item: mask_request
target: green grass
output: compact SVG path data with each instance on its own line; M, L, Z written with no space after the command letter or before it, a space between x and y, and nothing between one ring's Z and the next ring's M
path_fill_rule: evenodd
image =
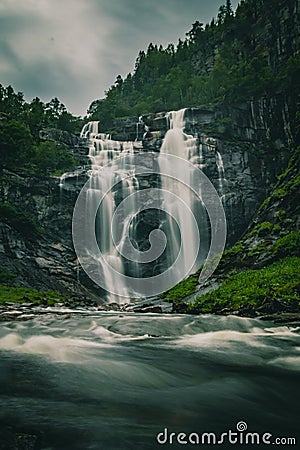
M52 291L38 291L30 288L20 287L13 287L2 285L0 285L0 304L4 304L5 302L24 303L31 303L44 304L46 300L48 305L54 305L55 303L62 302L66 300L65 296L58 292Z
M241 241L240 241L231 248L223 252L222 259L223 262L227 262L229 260L238 256L239 255L243 254L246 250L244 243Z
M239 273L230 277L216 290L197 298L190 306L191 312L201 312L206 313L217 312L225 308L235 310L243 307L252 306L256 308L260 306L266 301L271 301L278 300L283 302L288 305L297 303L300 307L300 273L299 269L300 261L300 257L288 257L274 263L261 269L249 270Z
M274 245L270 250L274 256L278 257L291 256L300 256L300 231L293 231L295 232L291 232L284 236L278 239Z
M184 280L169 290L161 294L161 298L167 301L179 301L191 295L195 292L198 282L199 274L196 274Z

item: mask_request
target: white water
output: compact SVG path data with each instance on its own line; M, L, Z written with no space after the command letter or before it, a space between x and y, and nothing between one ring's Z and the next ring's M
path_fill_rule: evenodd
M191 258L195 253L195 248L199 238L197 231L193 226L193 223L180 202L176 201L170 202L169 197L164 198L164 193L163 196L165 210L169 213L167 222L168 238L171 242L168 255L168 268L178 258L178 270L188 275L194 272L199 266L199 257ZM197 144L197 139L190 135L184 133L185 122L184 117L185 113L185 109L170 112L168 116L170 127L166 134L163 142L158 160L160 166L161 174L165 173L169 162L164 160L163 155L168 154L178 157L191 162L195 162L195 157L198 153ZM178 196L197 219L201 234L207 236L207 223L203 222L200 215L197 218L196 203L194 195L190 188L193 184L194 172L191 170L182 172L182 166L179 159L177 164L173 164L172 171L174 178L162 176L162 190L168 192L172 192ZM170 285L174 285L178 279L178 274L174 269L170 276ZM181 254L179 253L182 243L184 243ZM183 181L179 184L176 180L179 178ZM195 259L195 263L193 265L193 259ZM177 228L174 221L178 224Z
M78 314L65 317L52 314L37 316L25 322L3 322L0 331L0 433L6 426L15 427L17 432L37 435L39 440L37 448L57 450L112 450L153 449L158 448L154 437L166 427L172 432L224 432L236 429L237 422L244 420L251 432L270 433L274 436L297 436L299 429L299 327L278 326L258 320L235 317L136 314L92 312L82 317Z
M224 193L224 184L225 176L224 165L222 157L220 153L220 152L217 151L216 154L217 159L216 163L217 165L218 173L219 179L218 177L219 189L219 193L222 197Z
M119 273L124 273L123 261L118 249L118 245L122 247L122 239L115 244L112 238L112 225L116 204L116 192L112 191L111 187L119 182L120 186L118 188L121 192L122 198L132 193L136 186L136 180L134 176L134 167L131 161L134 151L133 142L122 142L111 140L109 135L99 133L98 126L98 122L90 122L84 126L81 135L89 138L90 143L89 156L92 163L92 167L89 173L90 179L90 187L87 193L86 215L91 216L97 207L100 198L103 194L103 200L97 214L95 227L98 245L101 252L106 260L112 268ZM120 283L119 278L114 271L105 265L102 265L99 260L99 268L107 286L117 286L118 291L121 296L128 297L131 293L128 292L126 285ZM127 156L123 159L121 168L114 165L114 160L120 156ZM121 297L110 294L109 298L110 302L119 302ZM121 180L125 173L131 175L125 180ZM123 224L123 235L126 231L126 224ZM96 254L91 256L97 259Z
M110 139L110 135L109 134L101 133L99 130L99 122L97 121L92 121L86 124L85 124L81 132L80 136L83 138L91 139L95 139L95 138L103 140Z
M113 286L120 296L111 294L107 297L109 302L123 302L122 297L136 297L135 293L117 273L138 278L143 276L144 266L136 261L124 261L123 252L129 230L133 243L135 239L135 215L137 211L135 196L128 197L127 207L130 213L120 218L112 231L112 224L114 215L119 201L139 191L139 178L136 173L134 158L135 152L140 151L141 143L137 142L122 142L111 140L110 136L99 132L99 122L94 121L84 125L80 137L88 139L90 144L89 155L92 165L90 175L90 187L87 194L86 207L86 217L92 217L93 213L97 208L99 197L106 193L96 218L96 234L99 248L109 265L103 265L97 255L97 248L90 256L98 261L98 269L107 287ZM185 109L168 113L167 118L169 125L169 129L166 134L157 161L161 174L172 171L172 177L161 176L161 199L165 213L165 217L160 225L165 233L168 243L164 256L163 264L169 269L176 260L176 268L168 273L169 288L181 280L180 274L183 273L187 276L196 271L205 260L208 251L210 236L210 231L207 217L204 207L196 200L195 195L189 187L195 184L193 180L194 174L193 170L182 171L180 160L170 168L169 164L164 155L171 155L189 162L195 166L201 168L203 163L202 145L198 145L197 138L184 132L185 124ZM221 155L216 153L216 162L219 173L219 180L224 179L224 168ZM136 127L136 137L142 135L141 128L143 124L141 117ZM112 232L118 230L118 242L113 242ZM195 250L199 237L199 232L202 246L200 250ZM126 155L122 162L115 163L116 158ZM175 194L170 202L170 196L165 195L165 192ZM109 189L119 181L117 189ZM201 185L196 187L201 197ZM220 183L219 187L222 195L222 187ZM181 183L177 182L179 176Z

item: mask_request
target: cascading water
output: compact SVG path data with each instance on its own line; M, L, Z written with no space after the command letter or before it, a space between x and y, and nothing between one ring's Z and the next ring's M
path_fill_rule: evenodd
M125 197L131 193L136 188L136 179L131 175L134 175L134 167L131 161L134 151L133 142L122 142L111 140L109 135L98 132L99 122L90 122L84 126L80 137L88 138L90 143L89 154L92 166L89 172L90 184L87 193L86 216L90 217L96 209L97 212L95 226L95 231L97 239L97 243L101 252L110 265L115 270L110 270L107 266L100 263L96 269L101 271L101 276L106 280L106 284L114 286L118 283L118 291L120 295L125 297L129 295L126 285L120 285L118 276L115 276L115 271L119 273L124 272L123 260L115 244L122 246L122 241L115 243L112 238L111 228L113 220L113 215L115 210L117 193L121 190L121 197ZM121 169L115 167L114 160L120 156L125 156ZM109 302L118 302L119 298L111 294L109 298ZM130 176L125 180L122 179L120 172L127 172ZM103 200L98 210L99 195L105 194ZM111 188L114 184L118 186L118 191L112 192ZM97 259L96 253L90 257Z
M108 134L103 133L99 132L99 121L91 121L84 125L84 126L80 134L81 138L94 139L98 138L96 139L105 140L110 139L110 135Z
M165 271L168 280L167 287L171 287L182 279L181 273L187 276L195 271L204 262L209 250L211 233L207 213L201 198L201 183L195 179L195 168L202 168L203 162L202 148L199 149L198 138L185 133L185 109L166 114L169 127L159 153L151 153L153 162L158 167L148 178L140 173L136 156L137 152L144 161L149 153L143 153L140 142L122 142L111 140L110 136L99 132L99 123L94 121L85 125L81 133L81 137L89 140L89 155L91 162L91 169L89 173L89 184L85 199L85 214L88 222L95 215L95 233L98 248L91 246L86 253L86 258L90 258L95 262L91 272L100 272L100 278L105 280L106 291L111 285L116 294L109 295L108 302L119 302L125 297L135 298L139 296L133 286L128 285L128 277L140 278L142 283L146 275L155 276ZM167 244L163 252L149 263L146 257L152 248L151 235L154 229L164 234ZM145 187L153 187L152 198L140 201L136 199L139 192L146 193ZM147 224L144 213L147 208L153 208L157 211L149 214L151 225ZM127 248L134 255L137 250L142 255L135 259L128 256ZM137 128L137 138L144 123L140 118ZM99 249L108 264L99 258ZM201 247L195 247L201 236ZM195 186L200 202L191 186ZM159 202L157 202L157 192L155 188L159 188ZM150 241L150 250L143 244ZM126 198L126 207L121 205ZM141 227L144 234L141 238ZM102 201L99 205L99 196Z
M181 199L197 220L198 230L195 229L192 222L184 209L178 201L169 202L168 200L164 201L165 209L168 213L167 226L167 235L171 242L169 248L167 261L169 266L179 257L179 270L188 275L194 272L199 266L199 262L203 261L208 249L205 244L209 239L209 227L205 211L203 205L196 200L190 187L194 185L194 170L190 170L182 173L182 169L180 159L177 164L173 164L173 174L174 178L166 177L162 177L162 192L173 192ZM184 132L185 124L185 114L186 108L181 110L169 112L167 117L170 124L161 148L159 162L161 172L164 173L165 169L164 165L169 163L161 157L165 154L170 154L190 162L195 166L201 165L197 143L197 138ZM198 229L204 245L202 245L202 253L195 254L195 247L199 237ZM170 281L172 285L177 280L178 274L175 270L170 276ZM180 173L181 183L175 183ZM201 199L201 185L197 186ZM179 227L174 227L176 222ZM179 251L182 245L182 252Z

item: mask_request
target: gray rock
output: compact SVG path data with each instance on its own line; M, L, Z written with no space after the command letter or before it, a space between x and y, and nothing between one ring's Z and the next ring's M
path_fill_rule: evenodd
M136 307L132 310L136 313L157 313L159 314L163 312L161 306L157 305L148 305L150 306L146 306Z

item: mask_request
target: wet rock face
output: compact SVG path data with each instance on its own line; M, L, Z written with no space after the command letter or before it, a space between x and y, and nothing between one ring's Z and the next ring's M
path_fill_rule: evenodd
M10 215L4 214L0 221L0 266L16 275L16 281L22 285L43 290L59 290L67 294L76 290L80 291L80 287L77 283L77 266L75 254L73 250L71 229L73 208L78 194L82 186L74 184L72 189L63 193L59 185L61 181L57 178L18 175L8 170L2 170L0 196L1 202L8 210Z
M198 154L201 158L199 166L212 182L220 195L225 209L228 225L228 245L233 244L244 232L253 218L258 208L269 192L276 179L288 162L289 148L293 145L294 127L293 118L295 113L293 101L279 95L273 98L265 98L238 105L223 107L217 110L207 110L199 108L188 108L185 113L185 133L197 137ZM144 150L152 151L159 151L164 137L169 127L168 113L144 115L142 119L147 128L143 141ZM220 173L220 162L224 169Z
M293 102L279 96L275 98L262 99L244 104L214 110L195 108L188 108L185 113L185 133L195 137L198 155L198 165L213 183L222 199L226 214L228 226L228 245L232 244L244 233L259 207L268 194L278 174L284 170L294 133L293 114ZM43 289L57 289L68 290L77 288L78 269L73 248L71 231L73 210L78 194L87 180L89 166L83 164L82 168L65 176L63 180L56 178L27 176L2 170L0 188L0 200L29 215L42 231L31 240L9 223L1 220L0 235L0 265L17 274L21 282L26 285ZM145 152L150 151L159 152L166 133L170 126L167 112L146 115L138 119L119 121L116 125L116 136L125 140L134 140L138 138L143 145L135 151ZM87 158L88 150L88 142L73 135L55 130L42 130L43 139L50 140L67 144ZM140 220L136 224L136 244L138 249L146 249L150 242L144 238L157 227L158 219L154 210L140 216ZM90 290L95 288L81 270L80 279ZM150 265L146 269L150 276L155 272L159 273L161 268ZM140 187L149 188L149 179L139 179ZM151 180L151 187L156 186L157 180Z
M39 135L40 139L44 141L51 141L64 144L69 146L72 147L80 145L82 141L81 138L72 133L54 128L44 128L40 130Z
M113 123L114 130L111 136L113 140L122 141L133 141L138 140L142 138L143 130L139 121L138 117L116 120Z

